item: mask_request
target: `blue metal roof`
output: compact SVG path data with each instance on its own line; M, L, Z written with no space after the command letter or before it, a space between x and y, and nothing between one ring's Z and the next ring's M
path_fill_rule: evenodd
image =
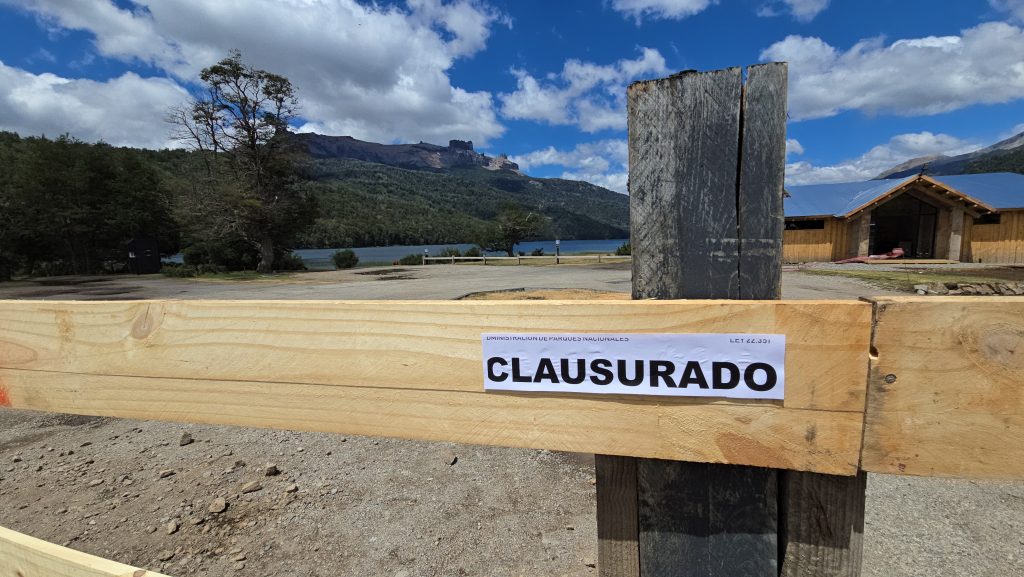
M794 186L785 188L791 196L784 200L784 215L789 217L834 215L840 217L917 178L913 176L909 178L841 183ZM928 176L933 180L997 209L1024 208L1024 175L1013 173L985 173L977 174L942 176Z
M940 176L932 176L931 178L944 184L951 188L997 209L1003 209L1024 208L1024 175L1015 173L983 173L975 174Z

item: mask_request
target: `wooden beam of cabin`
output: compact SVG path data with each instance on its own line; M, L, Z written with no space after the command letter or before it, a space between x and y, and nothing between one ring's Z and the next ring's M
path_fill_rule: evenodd
M0 575L23 577L165 577L158 573L137 568L100 558L25 535L0 526Z
M913 475L1006 479L1024 479L1024 380L1024 299L1009 297L938 297L916 298L876 298L876 324L873 344L878 356L871 363L862 468L872 472Z
M871 309L869 303L818 301L781 302L759 301L547 301L335 302L313 301L166 301L100 302L0 301L0 402L13 407L84 414L323 431L751 465L851 475L857 472L870 335ZM774 333L787 335L785 402L500 393L482 391L481 332L622 333Z

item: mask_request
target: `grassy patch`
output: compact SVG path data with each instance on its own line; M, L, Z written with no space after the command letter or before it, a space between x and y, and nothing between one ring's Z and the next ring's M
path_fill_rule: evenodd
M965 272L953 270L911 269L892 271L877 271L857 269L845 270L821 269L806 269L799 272L812 275L845 277L860 280L883 289L913 292L913 285L937 282L976 283L982 283L1005 282L1005 279L986 276L980 271Z
M515 289L507 290L472 293L463 297L462 300L630 300L630 294L626 293L585 289Z
M214 273L206 273L194 278L196 280L227 282L278 281L289 279L293 277L294 273L261 274L255 271L230 271L232 272Z

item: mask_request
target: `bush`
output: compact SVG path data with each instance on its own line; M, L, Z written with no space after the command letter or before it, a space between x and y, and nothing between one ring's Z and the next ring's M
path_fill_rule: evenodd
M198 276L197 266L193 265L189 265L173 263L164 263L160 271L161 274L168 277L177 278L190 278Z
M460 250L456 247L446 247L440 251L439 256L444 257L461 257L462 255Z
M164 263L160 271L164 276L176 278L193 278L205 275L219 274L227 272L227 268L223 266L203 263L198 265L169 263Z
M249 243L237 238L198 242L185 247L182 251L184 264L196 266L203 264L210 264L222 267L227 270L254 270L259 262L259 251ZM277 257L284 256L277 253Z
M344 269L353 268L357 264L359 260L356 254L350 249L336 251L331 257L331 259L336 269Z
M531 253L530 256L544 256L544 252L543 248L536 248L538 249L534 249Z
M423 264L423 256L419 254L409 254L399 259L398 264L407 266L412 265L419 265Z
M285 252L275 256L274 267L274 271L287 271L308 270L302 257L292 252Z
M615 251L615 255L622 256L631 255L631 243L628 241L619 246Z
M467 250L464 254L464 256L469 257L474 257L478 258L482 256L482 252L480 248L474 246Z

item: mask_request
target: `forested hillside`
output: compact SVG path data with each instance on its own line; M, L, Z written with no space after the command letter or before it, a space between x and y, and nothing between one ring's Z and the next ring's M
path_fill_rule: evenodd
M968 164L963 173L1011 172L1024 174L1024 147L1020 147L1000 154L994 154L980 158Z
M535 179L509 171L492 171L481 168L454 169L449 172L424 172L347 159L311 160L307 167L308 179L299 185L314 194L320 204L321 216L300 238L300 245L309 247L364 246L474 242L487 222L494 218L504 204L513 203L546 216L540 237L571 239L623 238L628 236L628 197L582 182L553 179Z
M203 181L205 159L195 153L181 150L151 151L80 142L71 137L48 139L0 132L0 235L0 280L15 275L79 274L122 271L126 264L126 243L134 237L156 238L164 256L184 250L187 260L228 269L255 268L259 250L223 213L245 209L229 185ZM628 237L628 197L584 182L532 178L511 170L494 170L479 166L453 167L445 171L419 171L350 159L315 158L299 150L288 186L288 195L305 200L295 205L295 213L284 217L290 229L280 234L281 267L298 264L284 257L291 248L341 247L478 242L502 208L512 204L539 216L538 238L589 239Z

